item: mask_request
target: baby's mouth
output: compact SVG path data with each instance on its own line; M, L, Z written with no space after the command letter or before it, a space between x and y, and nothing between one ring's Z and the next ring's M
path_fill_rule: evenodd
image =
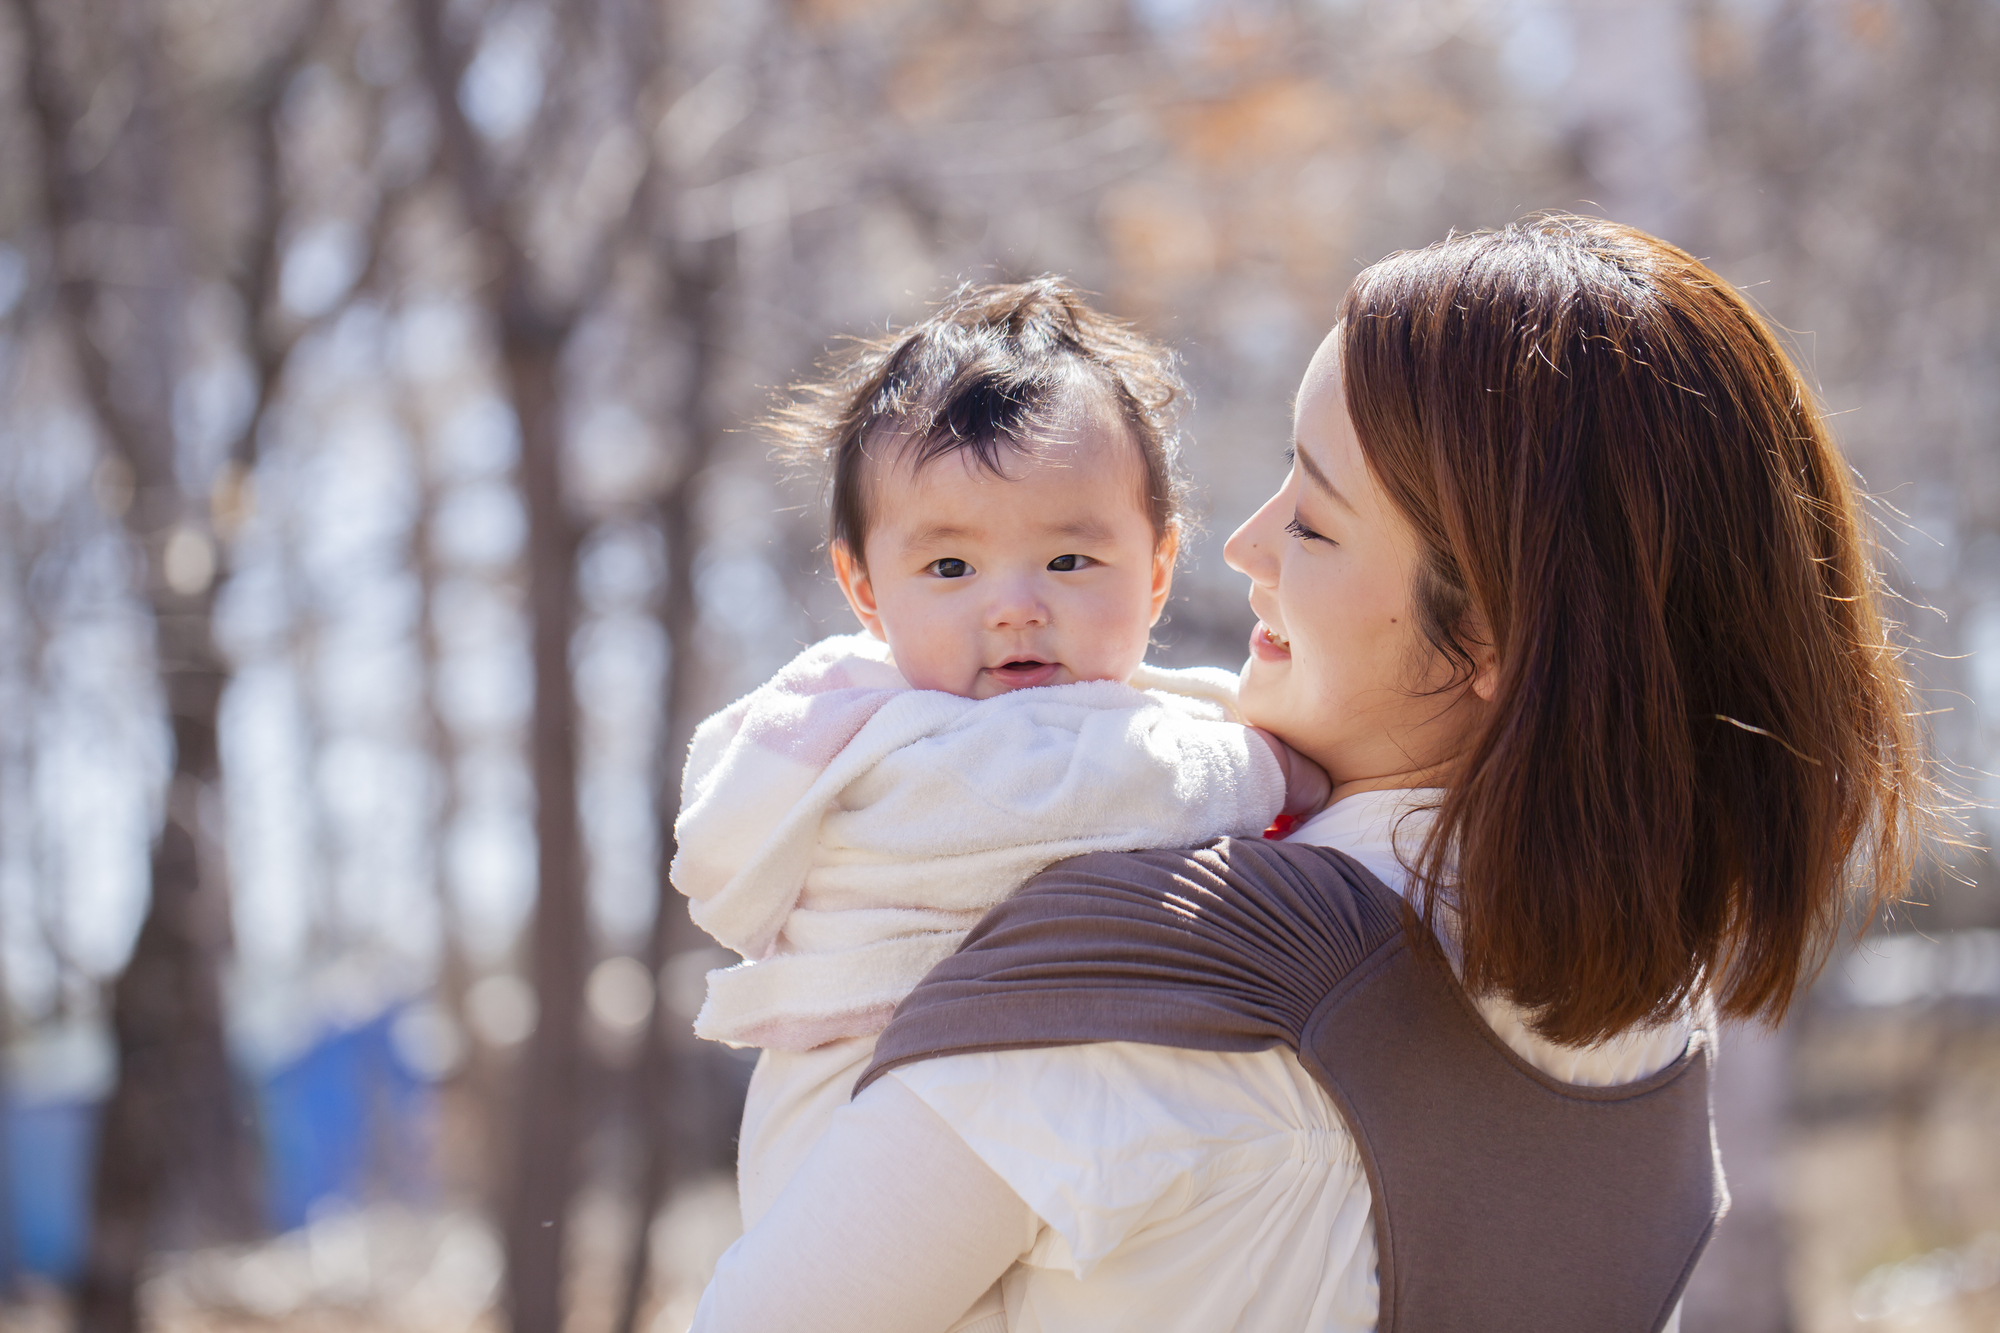
M1022 658L1011 660L986 669L990 676L997 680L1003 689L1009 690L1038 687L1056 683L1061 673L1061 664L1040 659Z
M1289 639L1279 635L1267 624L1260 622L1259 631L1268 642L1284 650L1289 651L1291 646Z

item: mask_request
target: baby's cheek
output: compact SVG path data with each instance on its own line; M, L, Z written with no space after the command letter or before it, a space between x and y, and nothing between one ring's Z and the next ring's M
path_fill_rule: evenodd
M914 688L959 693L965 692L965 682L955 679L951 673L929 655L912 651L909 655L896 654L897 664L904 677Z
M1144 661L1150 638L1151 625L1143 614L1136 616L1127 615L1121 618L1106 618L1099 633L1085 650L1092 667L1087 678L1125 681Z
M971 653L949 636L904 626L890 628L889 639L891 652L903 677L915 688L940 691L967 697L974 696L979 674Z

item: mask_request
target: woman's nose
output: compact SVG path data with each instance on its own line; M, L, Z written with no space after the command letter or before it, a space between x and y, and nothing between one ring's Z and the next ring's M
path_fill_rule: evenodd
M1277 545L1280 535L1279 513L1285 490L1281 489L1241 525L1226 541L1223 550L1225 561L1232 569L1247 576L1260 585L1271 586L1276 584L1279 563Z

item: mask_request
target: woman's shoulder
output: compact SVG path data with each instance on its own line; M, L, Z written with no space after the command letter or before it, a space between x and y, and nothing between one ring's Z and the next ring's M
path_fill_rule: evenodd
M1296 1047L1302 1023L1351 969L1402 934L1400 902L1364 869L1334 849L1226 837L1193 850L1093 853L1057 864L987 913L954 954L940 962L897 1009L858 1088L895 1066L972 1051L1125 1041L1209 1051L1258 1051L1279 1042Z
M1302 890L1310 902L1356 897L1392 905L1409 890L1410 866L1419 857L1442 793L1433 788L1371 790L1349 795L1290 827L1284 836L1218 838L1193 847L1091 853L1053 865L1028 887L1032 892L1059 895L1083 892L1116 896L1120 887L1148 891L1192 887L1204 893L1295 899Z
M1273 900L1298 908L1333 900L1361 899L1393 902L1396 894L1363 861L1336 845L1255 837L1219 837L1193 847L1092 852L1055 863L1024 886L1020 899L1082 897L1098 900L1114 914L1122 903L1130 910L1164 903L1184 908L1184 895L1194 894L1193 901Z
M1354 961L1399 933L1404 921L1399 897L1364 864L1337 847L1226 836L1193 848L1090 853L1051 865L985 919L967 942L966 956L1007 946L1083 958L1104 957L1108 946L1211 960L1228 965L1271 963L1290 958Z

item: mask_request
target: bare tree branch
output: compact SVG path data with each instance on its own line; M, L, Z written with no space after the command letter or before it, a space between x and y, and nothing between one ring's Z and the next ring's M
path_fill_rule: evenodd
M337 0L310 0L292 36L253 77L242 109L252 132L253 212L243 263L233 276L247 330L253 373L252 407L226 454L241 477L254 467L262 427L301 333L275 328L271 310L281 262L280 248L285 218L284 162L279 111L285 93L334 14Z
M41 193L56 276L56 303L84 389L97 417L135 474L135 484L149 490L171 485L173 479L145 445L143 427L127 415L113 390L113 371L108 357L88 333L94 286L88 275L97 257L83 251L78 225L86 211L84 179L72 163L71 145L77 121L37 0L11 0L22 36L23 84L38 140Z

